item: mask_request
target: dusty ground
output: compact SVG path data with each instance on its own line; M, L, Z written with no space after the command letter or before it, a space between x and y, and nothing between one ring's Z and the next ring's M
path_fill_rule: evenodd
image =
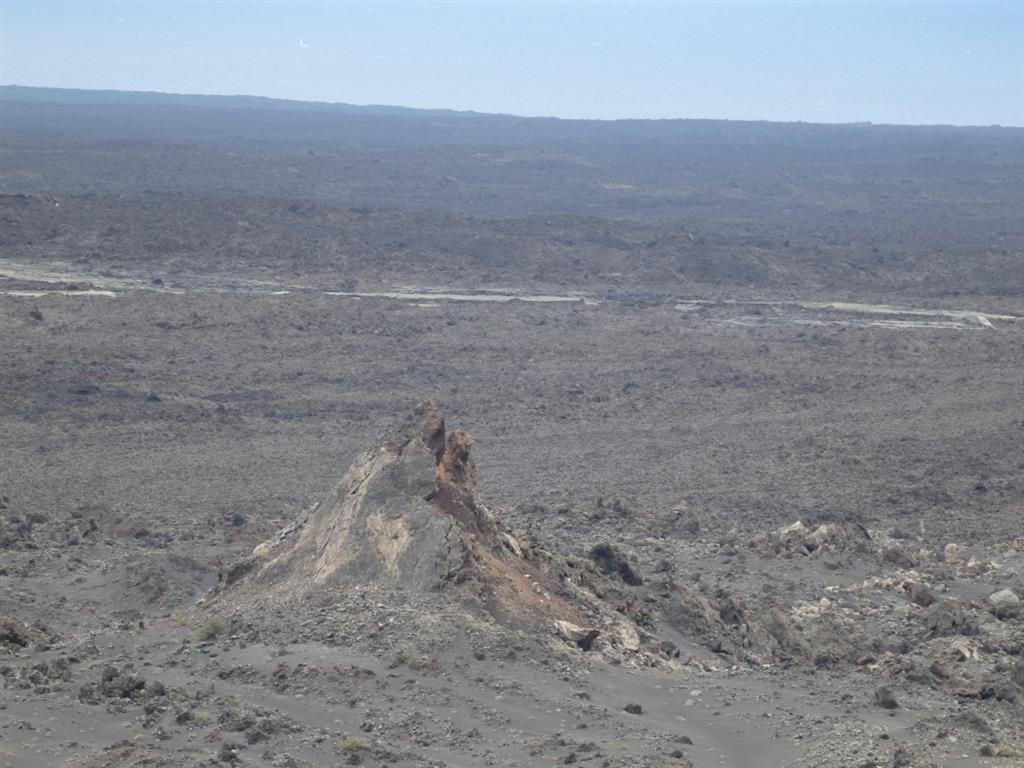
M482 497L513 525L534 529L558 551L580 554L604 540L626 547L647 575L665 567L711 594L723 585L755 604L799 608L843 589L851 606L877 609L857 619L868 636L916 619L900 585L916 567L939 569L924 579L978 602L1005 585L1020 591L1020 418L1021 324L1005 320L992 329L792 324L783 313L719 307L681 312L670 306L428 302L304 295L125 292L114 298L86 296L3 297L4 494L4 616L44 624L54 638L10 647L3 726L7 765L50 765L125 742L126 757L103 753L110 764L136 765L149 752L176 765L213 759L223 746L247 741L224 713L241 708L274 733L239 752L246 764L330 764L346 760L345 733L368 739L365 765L552 765L569 757L617 765L672 765L676 748L696 765L830 765L840 742L846 759L890 764L897 743L921 744L937 765L978 765L991 727L998 746L1019 744L1012 706L938 691L932 683L895 677L901 707L891 715L870 702L889 672L735 667L671 672L613 667L524 639L474 639L471 626L438 634L437 648L424 649L399 615L379 607L387 641L344 628L334 640L300 630L309 617L267 617L264 628L197 641L205 616L190 611L226 566L322 495L353 456L417 399L432 394L448 406L451 419L475 434ZM895 565L861 557L777 559L744 554L755 531L824 519L851 519L929 551L922 563ZM110 664L164 684L173 697L148 716L145 702L82 703L78 693ZM951 541L999 566L969 577L937 562ZM22 685L34 665L51 658L73 658L65 679ZM1003 646L1019 654L1020 620L994 621L995 633L1013 632ZM399 649L431 659L425 670L393 665ZM949 725L974 712L988 724L978 732ZM645 708L640 717L621 712L633 700ZM188 710L209 717L176 722Z
M271 141L279 116L256 119L244 158L182 119L172 139L145 133L151 117L128 123L92 108L79 138L69 112L44 104L17 110L0 151L0 767L18 768L164 766L658 766L822 768L1020 766L1024 757L1024 574L1024 319L1017 133L981 130L685 126L686 146L594 144L568 131L509 148L522 126L490 136L503 149L468 143L439 150L406 125L377 147L370 132L324 159L293 134ZM320 501L359 453L424 397L441 401L450 424L474 434L479 498L543 568L610 562L593 549L607 544L628 568L576 583L618 623L616 641L586 650L544 621L513 624L465 608L454 591L393 582L330 586L283 596L218 588L222 573ZM239 112L208 130L235 130ZM33 120L64 127L55 139Z

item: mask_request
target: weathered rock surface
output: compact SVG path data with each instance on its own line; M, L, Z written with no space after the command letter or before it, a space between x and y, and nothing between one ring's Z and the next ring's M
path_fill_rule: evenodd
M1019 615L1021 608L1021 599L1014 591L1008 588L1005 588L990 595L987 599L991 612L1000 619L1007 619L1015 617Z
M871 536L863 526L854 522L824 522L811 528L798 520L792 524L772 532L763 531L753 539L752 544L756 547L779 554L783 553L809 555L813 553L842 552L862 552L871 548Z
M472 465L468 459L468 437L455 432L446 441L443 418L437 406L427 402L418 408L416 420L386 439L381 446L361 454L325 499L313 507L304 520L281 531L276 538L257 546L250 558L225 576L228 582L241 576L272 591L304 590L325 583L368 583L383 579L399 581L411 589L430 589L457 578L468 562L470 546L458 529L461 522L467 533L490 534L494 527L484 511L475 504L472 488Z
M810 658L811 649L790 620L782 611L774 608L759 614L737 597L723 592L711 597L689 587L676 586L665 606L665 618L669 625L686 636L695 638L715 652L739 661L762 663Z
M570 622L555 619L554 626L559 637L568 642L576 644L583 650L590 650L594 642L600 634L599 630L592 628L588 628L580 627Z
M613 545L605 543L597 545L591 549L589 556L599 567L605 573L611 575L617 575L627 584L633 586L641 585L643 581L626 555Z
M573 626L587 626L606 609L573 586L571 573L588 571L583 561L566 562L501 526L477 497L474 465L469 453L474 439L463 431L446 432L443 414L435 402L422 402L413 416L370 450L360 455L327 497L309 510L304 517L254 549L251 556L222 573L220 590L256 590L269 599L307 595L318 588L368 584L399 587L407 593L445 593L454 605L472 614L484 613L506 624L539 627L555 619ZM586 630L579 638L570 632L572 642L588 649L593 639ZM591 563L585 581L601 576Z

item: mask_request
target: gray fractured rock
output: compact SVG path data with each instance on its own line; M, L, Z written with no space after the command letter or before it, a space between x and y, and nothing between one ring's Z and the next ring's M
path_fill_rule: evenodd
M618 575L627 584L633 586L643 585L643 580L630 562L626 554L613 545L606 543L593 546L588 555L606 575Z
M576 645L585 651L590 650L594 642L600 634L599 630L592 628L587 628L581 627L566 621L556 620L554 623L555 629L559 637L566 641Z
M612 624L613 608L568 583L569 573L579 573L566 558L558 558L505 530L476 498L474 466L469 454L474 439L459 430L446 435L443 416L437 404L427 401L418 406L415 417L358 457L329 495L298 520L253 550L251 557L223 571L217 599L231 602L230 594L258 595L259 599L287 599L306 596L319 587L353 586L398 587L405 593L443 592L452 605L473 614L487 613L504 624L536 628L558 619L582 626L591 624L590 618L603 617L602 626Z
M763 531L757 533L751 542L753 546L778 554L785 553L799 554L804 556L817 553L856 552L866 552L873 549L873 542L870 534L864 526L854 521L821 523L812 529L805 525L800 519L792 524L771 532Z
M1018 616L1021 610L1021 601L1017 594L1012 590L1007 587L990 595L987 600L991 613L1000 619L1006 620Z
M899 705L893 691L889 687L883 686L875 690L873 699L875 705L885 709L896 709Z
M928 586L919 582L908 581L903 583L903 588L911 602L919 606L927 608L936 602L936 597Z
M669 625L684 635L696 638L712 650L756 663L765 663L810 657L812 650L785 613L774 608L759 615L741 600L723 591L712 597L687 586L675 586L664 605L665 619Z
M80 688L78 696L81 703L98 704L105 700L129 699L137 701L150 696L164 695L164 687L158 684L147 688L147 683L145 679L136 675L131 670L121 670L114 666L107 666L102 671L99 683L88 683Z
M1021 601L1019 597L1010 588L1006 588L989 595L988 602L997 608L1015 607L1020 605Z
M12 617L0 617L0 650L12 651L26 648L31 645L43 646L53 642L56 638L55 634L46 626L38 622L31 624L16 619Z
M430 402L418 407L416 420L395 431L382 445L360 455L327 497L310 511L304 521L283 530L276 539L257 546L251 558L227 571L225 583L243 578L277 590L304 590L322 583L369 583L388 578L413 589L432 589L453 578L467 564L468 552L451 515L441 514L433 500L438 491L437 467L444 450L444 425L439 409ZM456 499L470 516L481 512L464 499ZM487 525L482 515L477 524Z
M961 605L950 601L944 601L931 606L926 613L925 622L927 628L933 637L957 635L978 635L979 627L972 617L968 610Z

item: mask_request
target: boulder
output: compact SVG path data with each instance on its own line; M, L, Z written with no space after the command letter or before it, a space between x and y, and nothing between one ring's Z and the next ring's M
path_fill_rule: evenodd
M632 625L621 623L616 625L610 633L611 644L617 648L629 652L635 652L640 650L641 644L641 640L638 632Z
M599 630L592 628L584 628L570 622L555 619L554 624L556 632L560 638L579 647L585 651L591 650L594 641L600 634Z
M862 525L852 522L839 522L833 521L821 523L811 529L799 520L788 526L776 530L773 536L769 534L769 539L774 541L776 552L784 551L806 555L817 552L858 551L865 549L871 540L870 534Z
M991 613L1000 619L1006 619L1013 618L1020 614L1021 608L1021 599L1015 592L1008 588L1006 588L989 595L987 602Z
M894 693L889 687L884 686L876 689L873 697L875 705L885 709L896 709L899 705Z
M1018 595L1009 588L1005 588L991 594L987 599L990 604L997 608L1011 608L1021 605L1021 600Z
M626 555L613 545L605 543L594 546L589 553L590 559L594 561L603 572L609 575L618 575L627 585L636 586L643 584L643 579L639 576Z
M933 605L929 608L925 616L925 622L926 626L933 637L960 635L978 635L979 627L970 614L963 606L952 602L941 602Z
M684 635L693 638L718 653L736 657L740 660L761 664L810 657L811 648L785 613L775 608L758 615L741 600L725 592L710 596L689 587L677 586L671 593L664 606L664 617L669 626Z
M928 586L921 583L907 580L902 584L903 588L908 598L916 605L927 608L936 602L936 598Z
M943 561L947 564L955 564L960 561L961 553L961 546L955 543L949 543L945 545L943 552Z

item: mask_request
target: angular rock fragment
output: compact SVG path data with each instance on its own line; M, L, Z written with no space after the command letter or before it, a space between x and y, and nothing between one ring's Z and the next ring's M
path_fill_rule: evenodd
M590 651L594 641L600 635L600 631L596 629L580 627L567 621L555 620L554 625L557 633L559 637L568 642L575 644L585 651Z
M884 709L895 709L899 706L894 693L889 687L883 686L876 689L874 693L874 704Z
M1021 606L1021 600L1015 592L1009 588L1005 588L992 594L987 598L987 602L992 613L997 617L1001 619L1005 619L1012 618L1020 614Z

